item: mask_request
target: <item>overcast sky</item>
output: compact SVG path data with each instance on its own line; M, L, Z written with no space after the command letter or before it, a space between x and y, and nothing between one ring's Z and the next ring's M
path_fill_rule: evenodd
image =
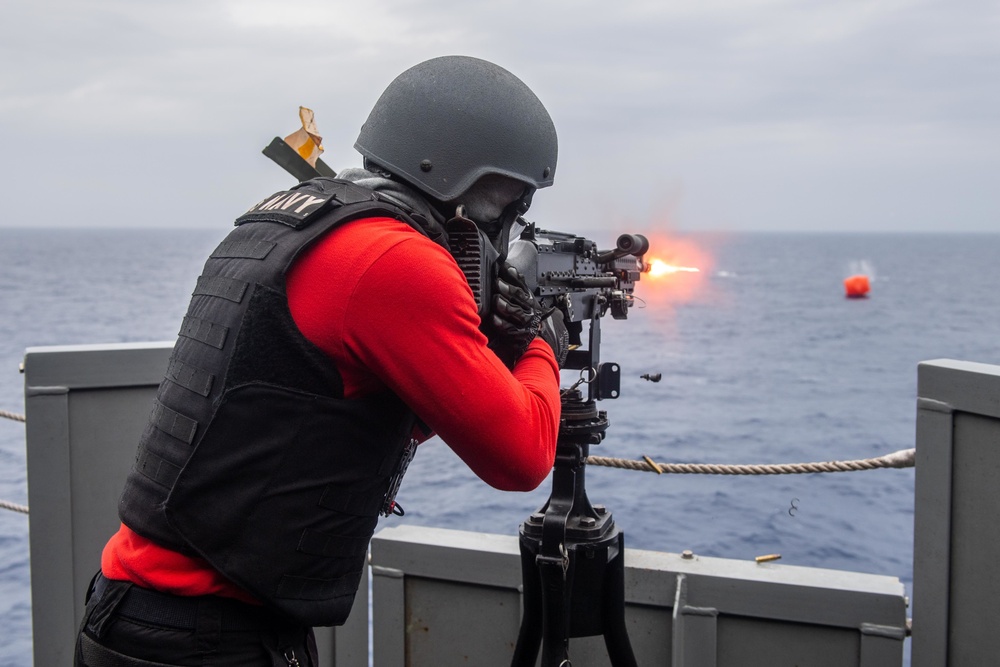
M396 74L425 59L449 53L493 60L522 78L548 107L559 133L560 151L555 187L539 192L529 216L547 227L570 231L664 228L679 231L747 230L1000 231L1000 3L963 0L702 0L364 1L310 0L0 0L0 180L3 226L109 226L226 228L248 205L290 184L289 177L259 152L272 138L298 129L298 105L313 108L326 151L322 159L336 169L361 164L352 144L373 103Z

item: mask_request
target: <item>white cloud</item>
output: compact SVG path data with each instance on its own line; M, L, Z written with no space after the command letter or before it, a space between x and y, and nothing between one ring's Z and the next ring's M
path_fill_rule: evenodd
M986 2L927 0L793 2L789 0L710 0L706 2L584 1L511 2L386 0L376 3L293 0L132 2L125 0L17 0L7 4L0 38L0 136L8 150L0 169L5 187L30 196L38 174L54 163L88 176L71 201L51 205L53 222L89 217L69 214L69 207L98 210L116 181L135 177L136 150L173 199L197 200L208 182L228 191L241 206L282 177L258 152L272 136L294 131L299 104L315 108L331 165L356 165L352 142L370 107L394 75L423 59L452 52L492 59L524 79L551 110L561 141L557 186L535 200L571 212L575 225L600 225L610 210L644 211L670 190L678 225L700 230L724 222L733 227L793 227L803 217L777 214L789 206L788 182L804 195L797 209L808 210L810 195L837 213L839 192L852 192L852 210L885 211L874 182L886 193L917 190L905 204L890 196L903 219L924 219L938 208L934 199L962 197L970 228L993 225L1000 211L1000 196L977 184L1000 167L994 148L1000 135L1000 42L1000 9ZM227 210L221 189L203 213L205 221ZM176 224L164 207L142 218L149 224ZM26 209L12 211L5 224L30 219ZM191 161L199 149L221 161ZM719 212L720 200L740 207ZM134 224L124 216L113 224Z

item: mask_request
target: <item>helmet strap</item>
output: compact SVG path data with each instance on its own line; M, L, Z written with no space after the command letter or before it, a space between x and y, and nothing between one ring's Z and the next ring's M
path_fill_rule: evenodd
M529 208L535 189L529 186L522 192L521 197L507 205L497 221L500 225L499 232L493 241L501 262L506 260L512 227Z
M364 169L384 178L393 179L393 174L379 165L371 161L367 157L363 157L362 162Z

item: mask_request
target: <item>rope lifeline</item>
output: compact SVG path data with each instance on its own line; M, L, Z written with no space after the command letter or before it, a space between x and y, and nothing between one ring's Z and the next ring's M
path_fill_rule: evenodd
M587 464L647 472L681 474L754 475L800 474L815 473L849 472L885 468L906 468L915 466L915 449L906 449L876 458L856 460L787 464L726 465L722 464L681 464L656 462L644 455L642 461L598 456L588 456ZM29 507L0 500L0 508L28 514ZM1 410L0 416L17 421L26 422L26 416Z
M29 510L28 506L18 504L7 501L0 500L0 509L5 509L16 512L28 514ZM25 415L9 412L4 410L0 410L0 417L22 422L26 422L26 418Z
M735 465L707 464L676 464L655 462L645 456L643 461L596 456L590 456L586 459L588 464L632 470L661 473L687 474L760 475L848 472L886 468L906 468L915 466L915 449L906 449L879 457L859 460L787 464Z
M15 421L26 422L26 416L24 415L6 411L4 410L0 410L0 417L10 419Z
M682 474L756 475L795 474L845 472L868 470L883 468L900 468L915 467L914 448L895 452L881 457L859 460L788 464L740 465L658 463L645 456L643 461L595 456L588 456L587 464L648 472ZM28 514L29 507L0 500L0 508Z
M20 505L18 504L0 500L0 508L22 513L24 514L28 514L29 510L28 506Z

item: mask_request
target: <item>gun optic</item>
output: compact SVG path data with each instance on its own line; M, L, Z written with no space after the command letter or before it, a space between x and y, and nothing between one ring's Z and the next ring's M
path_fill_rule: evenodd
M618 237L615 249L603 252L598 255L596 259L597 263L602 264L606 264L627 255L632 255L640 259L649 250L649 241L645 236L638 234L623 234Z

